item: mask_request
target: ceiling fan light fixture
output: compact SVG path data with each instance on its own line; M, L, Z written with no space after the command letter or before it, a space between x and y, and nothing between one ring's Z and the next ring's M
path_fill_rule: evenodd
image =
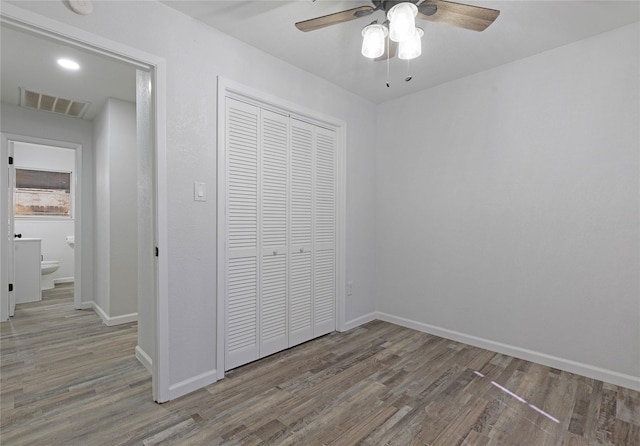
M386 27L380 24L374 23L366 26L362 31L363 40L361 52L363 56L373 59L380 57L384 54L385 44L385 40L388 34L388 31Z
M422 52L421 49L421 39L424 34L423 28L416 27L414 33L412 37L406 40L399 43L398 50L398 59L408 60L416 58L420 56Z
M387 16L390 22L389 35L390 39L396 42L402 42L412 37L415 31L415 20L418 10L417 6L415 4L407 2L403 2L395 5L388 11Z

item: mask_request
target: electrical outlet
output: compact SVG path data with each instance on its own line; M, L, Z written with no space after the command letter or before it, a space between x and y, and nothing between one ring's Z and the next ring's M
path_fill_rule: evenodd
M352 281L348 281L347 284L347 295L350 296L353 294L353 283Z

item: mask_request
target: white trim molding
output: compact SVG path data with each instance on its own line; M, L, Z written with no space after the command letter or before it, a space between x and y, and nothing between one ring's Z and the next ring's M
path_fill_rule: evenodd
M136 322L138 319L138 313L133 313L117 316L112 317L108 316L106 312L98 305L94 302L91 302L91 307L107 326L112 326L119 325L132 322Z
M343 329L338 331L344 332L360 326L369 322L379 319L377 312L372 312L350 320L346 322Z
M153 362L151 357L138 345L136 345L135 350L135 356L142 365L152 374L153 372Z
M634 390L640 391L640 377L633 376L570 360L486 339L435 326L382 312L376 312L374 318L384 321L426 333L499 353L522 359L602 381Z
M169 388L169 400L173 400L214 383L217 381L218 372L214 369L171 385Z

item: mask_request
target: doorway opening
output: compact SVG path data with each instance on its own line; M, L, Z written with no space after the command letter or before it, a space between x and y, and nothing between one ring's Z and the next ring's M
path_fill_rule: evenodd
M15 135L8 138L8 153L14 163L8 167L14 170L9 177L9 196L12 202L9 210L9 233L13 235L14 243L20 244L30 239L40 240L40 277L24 276L25 286L16 286L14 293L9 295L9 316L14 316L15 305L40 300L43 291L53 288L57 284L70 283L74 290L74 308L81 309L82 271L82 233L79 229L82 221L82 145L66 143ZM9 283L16 283L22 272L19 268L10 268ZM7 252L10 260L16 251L15 247ZM15 258L9 263L16 264Z
M138 197L146 204L138 209L137 228L133 229L143 232L137 243L139 256L137 263L139 282L136 291L138 295L138 344L135 354L151 372L152 378L153 399L159 402L167 401L169 393L168 376L168 318L166 314L167 303L167 259L156 256L158 246L166 246L166 161L164 120L165 116L165 63L161 58L61 23L53 23L46 18L28 13L8 4L1 12L0 25L102 57L128 64L135 68L136 100L138 106L135 112L138 132L136 137L137 183L146 185L137 189ZM10 287L7 287L10 269L8 254L10 242L4 234L8 234L8 192L9 182L4 180L5 175L9 170L9 145L22 137L35 140L50 138L38 133L38 129L25 129L2 134L2 152L0 158L0 169L3 179L0 183L0 231L3 235L0 239L0 278L3 284L0 290L0 320L8 319ZM73 240L77 251L79 243L95 243L93 237L82 237L80 224L77 220ZM77 297L85 301L88 297L81 290ZM86 205L82 211L86 217L88 210ZM81 279L81 274L76 277L74 272L74 280ZM83 151L76 149L76 157ZM80 263L76 257L76 270Z

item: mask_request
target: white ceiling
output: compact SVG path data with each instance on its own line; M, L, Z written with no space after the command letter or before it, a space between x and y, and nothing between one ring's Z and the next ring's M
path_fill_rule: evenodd
M289 63L321 77L373 102L379 103L570 43L640 20L640 3L636 1L526 1L522 0L500 1L463 0L459 2L501 10L500 16L485 32L476 32L431 22L419 21L425 32L423 40L423 56L411 62L412 81L406 83L407 62L393 59L390 65L390 88L386 87L386 62L373 62L360 55L361 29L377 17L381 22L384 12L378 11L370 16L307 33L297 30L293 23L371 3L367 0L353 1L313 0L291 1L213 1L167 0L163 3Z
M214 1L166 0L166 4L302 69L315 74L373 102L379 103L575 41L640 20L640 1L484 1L466 0L465 3L499 9L501 13L496 22L485 31L480 33L429 22L420 22L425 31L423 56L412 62L413 81L405 82L407 63L393 58L390 67L391 88L386 87L386 63L369 61L360 55L361 28L383 13L307 33L300 32L294 26L295 22L371 3L366 0L356 1L311 0L291 1ZM19 101L19 86L51 95L91 102L84 119L93 119L107 97L135 101L135 69L129 65L3 26L0 37L0 100L17 105ZM82 67L78 72L66 72L55 64L60 55L76 59Z
M85 119L92 120L108 97L131 101L135 101L135 69L131 65L39 37L2 25L0 32L0 98L3 103L18 105L20 97L19 88L23 87L34 91L68 99L91 102L84 116ZM73 72L60 68L56 62L59 57L71 58L81 65L80 70Z

